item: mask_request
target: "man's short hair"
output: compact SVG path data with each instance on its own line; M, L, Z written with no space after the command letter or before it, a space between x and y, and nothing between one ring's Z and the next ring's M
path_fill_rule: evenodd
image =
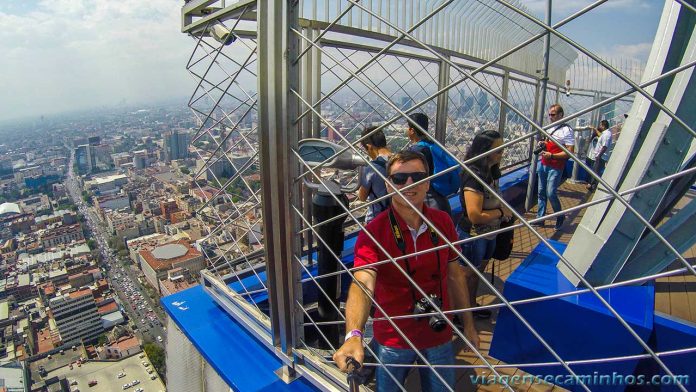
M364 129L361 134L361 144L365 147L370 144L377 148L382 148L386 147L387 143L386 142L386 138L382 130L375 131L373 134L369 134L379 127L375 126L371 126Z
M609 128L609 122L605 119L600 121L600 125L602 125L606 131L607 128L608 130Z
M425 168L425 172L428 173L429 169L427 161L424 155L415 151L405 150L400 152L393 154L389 159L386 167L387 175L391 175L391 168L395 162L400 162L405 163L414 160L420 160Z
M557 112L561 114L559 115L564 115L564 111L561 105L559 104L553 104L549 109L549 110L554 109L556 109Z
M413 113L408 116L408 126L414 130L416 134L420 139L429 137L424 131L428 131L429 120L427 116L423 113ZM417 125L421 127L423 130L422 132L417 126Z

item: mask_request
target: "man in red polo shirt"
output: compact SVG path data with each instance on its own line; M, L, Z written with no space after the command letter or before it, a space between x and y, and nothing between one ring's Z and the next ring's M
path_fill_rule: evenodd
M449 301L454 301L455 308L469 308L470 304L463 268L457 261L457 254L449 247L425 253L419 253L445 243L407 203L404 198L414 205L451 243L458 239L453 222L447 213L426 207L424 201L429 185L429 180L403 190L401 189L428 177L428 166L421 153L406 151L391 156L386 168L389 180L387 190L391 192L393 186L401 190L403 197L396 195L392 197L391 207L377 216L365 228L374 237L374 241L364 231L359 234L354 250L354 266L363 268L355 272L346 305L346 340L333 356L340 370L347 371L347 359L352 358L362 364L364 356L362 335L372 304L367 292L374 296L375 302L385 313L376 308L373 327L378 359L388 367L377 367L376 379L378 391L399 390L408 373L409 367L390 367L389 364L411 364L422 361L413 348L417 349L431 365L454 365L451 327L440 317L439 326L433 325L431 317L409 317L389 321L383 318L414 314L417 302L429 307L421 292L415 289L406 274L435 302L442 300L441 310L451 309ZM452 388L455 381L453 368L435 368L439 377L425 366L420 371L423 391L439 391L445 389L441 379ZM463 312L464 334L478 348L478 335L470 312ZM379 247L384 248L391 258L399 258L397 267ZM415 256L403 257L418 252Z

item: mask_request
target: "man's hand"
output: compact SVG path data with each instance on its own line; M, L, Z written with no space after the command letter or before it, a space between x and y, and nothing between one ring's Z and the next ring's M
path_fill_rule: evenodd
M501 208L503 212L503 217L507 218L508 219L512 217L514 215L512 211L507 207L503 205L502 204L500 208Z
M358 336L354 336L349 339L334 353L333 358L337 365L337 366L342 372L347 373L354 369L348 369L347 358L352 358L362 366L364 359L364 348L362 344L362 339Z
M477 350L480 348L480 341L478 333L475 327L471 325L466 325L466 326L463 331L465 336ZM468 345L466 348L468 349Z

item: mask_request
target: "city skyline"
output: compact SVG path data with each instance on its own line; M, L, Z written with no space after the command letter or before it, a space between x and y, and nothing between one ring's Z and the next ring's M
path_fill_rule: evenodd
M165 0L148 1L146 5L134 0L114 2L105 1L63 0L11 2L0 4L0 22L5 27L0 34L0 50L4 55L4 71L0 77L0 107L0 124L13 120L38 118L76 111L144 105L175 99L184 101L194 85L185 68L185 63L189 56L190 40L179 32L181 2ZM608 57L621 56L645 61L659 17L659 3L639 0L620 0L599 8L563 27L560 31L599 54ZM591 3L585 0L554 3L554 22ZM528 6L531 12L541 17L546 1L526 0L520 3Z

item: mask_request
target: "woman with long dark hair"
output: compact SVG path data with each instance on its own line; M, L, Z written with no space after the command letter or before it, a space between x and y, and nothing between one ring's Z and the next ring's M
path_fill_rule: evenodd
M462 244L462 250L465 257L480 271L484 271L495 249L496 235L485 235L500 228L501 221L508 219L512 216L511 211L501 204L499 198L500 192L498 181L501 175L499 166L503 153L503 148L484 156L481 155L502 145L503 141L501 134L493 130L485 130L476 134L466 156L466 161L480 157L467 165L479 179L469 174L466 170L462 171L460 199L462 207L462 214L457 226L457 230L460 238L480 237L472 241ZM478 277L472 269L468 267L466 273L471 304L475 304L478 281ZM492 313L488 310L474 311L474 316L481 318L488 318ZM484 187L481 181L493 188L498 196Z

